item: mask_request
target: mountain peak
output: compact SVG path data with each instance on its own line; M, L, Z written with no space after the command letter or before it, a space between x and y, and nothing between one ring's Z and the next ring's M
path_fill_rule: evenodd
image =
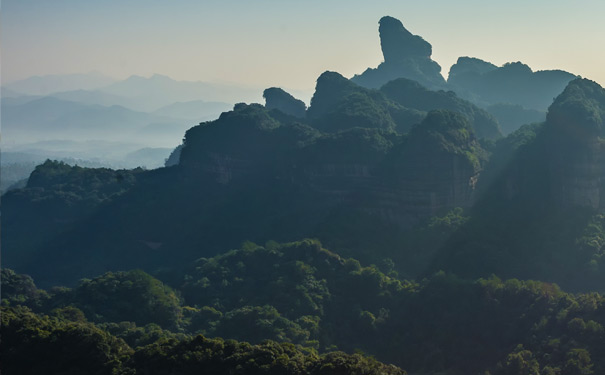
M385 63L396 63L401 62L406 59L415 57L422 58L429 58L432 53L432 46L421 37L411 33L403 26L402 22L395 18L389 16L385 16L379 20L379 33L381 42L381 46Z
M445 85L445 81L440 73L442 67L430 58L432 51L432 45L419 36L414 35L404 27L402 22L395 18L386 15L379 20L379 32L384 61L376 68L369 68L361 74L354 76L351 80L356 83L367 88L377 88L394 79L405 78L414 80L431 89L442 89Z

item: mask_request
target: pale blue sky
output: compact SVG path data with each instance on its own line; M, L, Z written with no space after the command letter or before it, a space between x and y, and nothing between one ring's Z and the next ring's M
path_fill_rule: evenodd
M560 68L605 84L605 0L544 0L522 1L460 0L392 1L318 0L298 1L276 0L207 0L203 1L181 0L164 1L144 0L2 0L2 81L8 82L33 75L79 73L95 70L116 78L124 78L132 74L147 75L158 73L182 80L225 81L260 87L277 86L304 90L312 88L318 75L326 70L335 70L348 77L379 64L382 59L377 31L379 18L385 14L399 18L411 32L422 36L433 45L433 57L442 67L444 76L459 56L474 56L500 65L510 61L523 61L535 70Z

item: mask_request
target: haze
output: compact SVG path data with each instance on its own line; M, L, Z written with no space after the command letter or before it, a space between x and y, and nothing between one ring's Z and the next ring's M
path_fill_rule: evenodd
M72 0L40 1L5 0L2 4L2 82L6 83L36 75L99 72L118 80L134 74L148 76L157 72L179 80L230 82L257 87L279 86L300 90L311 91L319 74L326 70L335 70L348 77L382 61L377 31L377 20L386 14L399 18L411 32L421 35L433 45L433 59L442 66L444 76L459 56L474 56L498 65L511 61L521 61L535 69L562 69L605 84L605 51L602 47L605 31L602 17L605 12L605 2L598 0L569 1L497 2L474 1L454 2L442 0L419 2L382 1L376 2L348 1L242 1L121 1L85 2Z

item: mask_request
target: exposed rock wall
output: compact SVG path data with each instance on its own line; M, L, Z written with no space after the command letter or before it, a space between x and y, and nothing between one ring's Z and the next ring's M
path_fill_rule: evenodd
M445 87L445 80L440 74L441 66L430 58L432 51L432 46L421 37L410 33L399 20L392 17L386 16L379 21L379 31L384 61L376 68L369 68L361 74L354 76L351 80L359 85L370 88L378 88L390 81L397 78L406 78L414 80L431 89L441 88Z

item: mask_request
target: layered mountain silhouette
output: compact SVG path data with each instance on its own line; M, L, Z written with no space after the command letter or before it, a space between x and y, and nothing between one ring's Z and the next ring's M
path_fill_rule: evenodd
M177 165L166 169L138 174L125 189L99 200L80 194L78 170L47 163L35 170L26 188L5 194L7 248L22 249L8 252L4 260L18 269L24 267L48 280L62 274L36 264L58 248L67 258L76 257L83 262L79 276L110 268L128 258L133 265L139 263L144 252L150 267L158 261L178 264L196 254L202 246L209 255L247 239L290 239L316 235L329 242L352 230L362 234L365 225L373 220L376 233L367 237L377 239L382 236L381 225L398 232L407 230L420 221L454 208L472 206L477 176L487 155L478 141L474 129L498 137L497 123L484 112L451 94L432 92L414 83L397 81L385 91L363 89L335 72L326 72L319 77L311 105L304 118L295 117L275 108L240 103L214 121L203 123L187 131ZM52 223L45 235L22 243L23 229L34 223ZM344 217L357 218L350 225L326 234L326 228L340 226ZM39 197L51 194L52 212L39 205ZM73 181L59 184L43 177L56 174ZM73 201L68 210L61 209L68 190ZM147 243L161 244L161 251L148 252ZM100 262L84 260L92 254L108 261ZM421 94L416 101L409 100L416 92ZM12 215L15 209L23 212L18 218ZM72 242L77 239L83 247Z
M21 94L37 96L67 91L78 90L95 90L109 85L115 82L115 80L98 72L89 72L91 73L79 74L51 75L30 77L22 80L11 82L5 85L9 89Z
M187 131L182 145L167 159L170 167L151 171L115 171L74 168L50 161L36 168L25 189L11 191L4 196L3 228L6 264L33 274L43 283L72 283L79 278L117 268L176 269L199 256L210 256L239 245L242 241L293 240L314 236L341 253L373 263L392 258L405 275L416 276L443 268L463 276L485 276L492 272L512 277L540 278L580 289L600 283L600 243L589 240L599 236L599 213L603 208L601 133L603 128L603 89L590 80L573 80L550 107L546 123L525 126L503 139L497 121L489 113L451 91L433 90L405 77L392 80L377 89L363 87L337 73L328 71L320 75L309 108L279 87L265 90L266 105L240 103L214 121L203 122ZM385 57L392 61L430 58L430 47L390 18L381 20L382 33L398 35L384 38ZM468 60L469 69L489 74L498 70L483 61ZM35 239L28 235L31 224L44 228ZM407 45L408 53L392 51L392 43ZM584 256L573 253L581 246ZM549 254L548 245L557 249Z
M182 144L173 149L145 148L128 154L131 160L165 160L165 167L152 170L88 168L20 153L2 153L3 160L39 163L28 178L2 196L2 264L2 283L2 348L4 369L34 373L145 373L406 374L398 365L415 374L599 374L604 372L605 266L605 90L596 83L558 71L535 72L519 62L499 67L478 59L462 58L451 70L449 86L431 85L431 45L406 31L398 20L383 17L380 28L385 63L363 77L386 78L385 72L404 74L369 88L330 70L320 75L309 107L279 86L264 90L265 105L239 103L207 122L199 111L208 103L197 100L174 103L150 113L36 96L3 99L3 119L27 118L32 130L43 132L44 124L76 133L78 112L92 118L82 127L119 133L123 127L143 135L165 129L161 124L145 125L151 118L171 114L198 124L185 131ZM114 86L116 94L97 96L111 100L127 93L141 79L149 89L182 85L165 77L139 78ZM57 151L80 147L110 149L105 143L46 140L34 144ZM102 116L108 111L116 114L112 121ZM125 144L111 146L127 153ZM557 96L546 106L546 95Z
M534 72L529 66L520 62L507 63L500 67L475 58L461 57L450 69L448 84L463 97L479 104L490 105L501 103L520 105L525 108L544 112L552 102L554 98L560 94L570 81L577 77L573 74L560 70L547 70Z
M484 172L483 183L486 192L473 209L470 221L452 237L433 268L450 270L465 276L487 276L493 273L507 277L531 278L560 283L574 289L581 289L587 282L595 287L605 280L600 260L603 253L603 244L599 237L603 219L605 189L602 182L605 169L602 138L605 124L605 90L593 81L578 79L571 82L550 107L546 121L543 125L527 126L512 134L497 148Z
M378 88L389 81L398 78L406 78L414 80L431 89L437 89L445 87L445 80L440 74L441 66L430 58L432 53L432 46L421 37L410 33L399 20L385 15L379 22L379 32L384 61L376 68L369 68L361 74L353 77L352 81L362 86L370 88Z
M555 97L559 95L570 81L577 77L572 74L559 70L532 71L530 67L520 62L507 63L500 67L477 58L461 57L450 69L447 83L443 78L439 64L431 59L432 46L420 36L414 35L406 29L400 21L392 17L386 16L379 21L379 32L384 61L376 68L369 68L361 74L353 76L351 81L368 88L379 88L388 82L399 78L403 78L415 81L431 90L452 90L459 96L485 109L497 118L505 134L512 132L524 124L544 121L547 109Z
M181 133L191 125L185 120L136 111L120 106L89 105L60 99L50 96L24 102L2 101L2 117L4 138L11 143L21 144L44 140L64 140L81 141L93 139L112 141L149 142L153 144L162 144L169 146L178 143ZM154 124L159 124L161 135L171 137L158 140L159 136L150 130L141 135L140 131Z

